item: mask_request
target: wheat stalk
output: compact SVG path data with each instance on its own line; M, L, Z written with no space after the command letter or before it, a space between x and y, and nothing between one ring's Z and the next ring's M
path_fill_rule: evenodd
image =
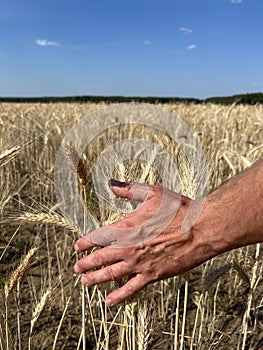
M81 188L83 199L83 207L84 227L84 232L86 229L87 203L87 193L86 188L88 181L88 174L85 163L83 155L80 157L77 151L72 143L71 143L65 147L65 153L67 157L69 162L74 170L76 171L79 183ZM81 292L82 298L82 330L80 335L80 339L82 339L82 346L83 350L86 350L86 321L85 310L86 306L85 299L85 291L86 287L82 284L82 294Z
M13 159L19 154L20 150L20 146L15 146L11 148L7 150L6 150L0 154L0 166L1 166L7 163Z
M0 321L0 350L2 350L6 349L4 336L4 332Z

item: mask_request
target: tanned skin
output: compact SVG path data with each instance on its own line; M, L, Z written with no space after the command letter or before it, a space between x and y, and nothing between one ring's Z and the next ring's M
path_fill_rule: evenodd
M159 215L158 220L162 221L169 212L175 208L174 204L178 204L174 217L158 236L141 244L124 247L104 246L79 260L75 265L75 271L82 274L82 283L89 286L123 278L129 276L127 283L107 296L106 303L111 306L116 305L131 297L150 283L183 273L222 253L248 245L263 242L263 158L206 197L201 213L190 229L186 232L182 232L181 228L192 200L166 189L172 207L167 206L167 212L157 213L163 197L164 189L158 186L152 186L134 183L123 183L113 180L109 183L111 190L119 197L141 201L142 205L123 219L111 225L99 229L77 241L74 248L79 252L84 252L101 245L94 240L90 241L89 237L99 237L101 232L106 240L121 228L121 233L129 228L129 234L138 232L138 225L142 230L150 230L149 226L143 224L155 215ZM139 232L147 236L150 232ZM93 272L94 268L101 268ZM194 205L200 203L196 201Z

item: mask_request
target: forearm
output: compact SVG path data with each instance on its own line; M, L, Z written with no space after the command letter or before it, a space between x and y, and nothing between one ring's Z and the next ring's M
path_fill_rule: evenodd
M203 213L197 223L197 231L201 232L200 237L203 243L204 254L209 258L216 255L236 248L261 242L263 242L263 159L262 159L249 168L209 195L206 202Z

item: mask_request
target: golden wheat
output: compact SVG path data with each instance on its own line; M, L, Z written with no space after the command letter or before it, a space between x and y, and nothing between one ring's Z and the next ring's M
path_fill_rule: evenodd
M126 348L130 350L160 348L201 350L205 349L246 348L260 347L259 333L263 331L260 321L262 306L262 259L254 246L227 253L190 272L188 276L174 277L147 287L144 293L125 305L110 309L105 306L105 297L112 289L112 283L86 289L87 303L81 306L83 295L78 288L79 278L73 278L73 265L77 258L72 248L74 243L81 233L74 223L51 211L41 212L53 206L55 201L53 176L56 154L64 137L76 122L104 105L84 104L59 104L0 104L1 127L0 156L0 180L0 204L2 231L0 246L4 252L1 256L1 268L6 273L12 257L15 261L18 252L27 249L28 242L39 238L42 259L38 263L33 275L26 279L19 278L20 304L18 308L17 295L10 294L16 285L17 278L15 274L12 282L1 275L0 294L0 311L4 306L3 298L9 298L4 327L0 318L0 330L6 330L6 334L0 331L0 340L8 349L27 348L29 343L31 347L37 350L44 348L77 348L85 334L87 348L103 350ZM263 106L249 106L235 105L230 107L217 105L170 104L159 106L172 112L185 121L199 139L209 165L209 192L263 156ZM161 131L141 125L127 125L123 127L115 127L97 136L82 154L71 152L71 165L78 176L82 191L84 186L92 206L92 214L103 224L110 223L118 219L120 214L99 203L91 177L92 168L107 147L123 139L137 138L156 143L175 161L182 190L188 197L195 193L197 184L194 170L185 155L181 153L178 144ZM155 154L151 154L148 163L139 160L144 150L138 150L136 159L128 160L116 166L114 173L119 179L162 184L163 179L154 167ZM25 223L18 227L15 238L10 241L13 233L6 220L14 221L9 212L20 212L19 221ZM213 271L213 280L204 283L208 286L221 279L214 287L203 290L201 281L208 275L207 271ZM6 150L6 145L12 145L14 139L17 145L28 145L16 153L16 149ZM96 173L100 185L106 182L101 167ZM54 280L60 282L55 294L50 289ZM172 173L168 188L176 190ZM84 323L81 319L82 306L86 306ZM249 296L243 291L250 282ZM36 300L33 312L26 310L32 310L32 299ZM171 129L177 126L171 117ZM52 317L46 317L44 310L51 313ZM20 319L15 313L24 312ZM234 262L238 263L243 270L238 269ZM103 120L95 120L99 124L103 124ZM7 161L15 156L16 161ZM241 313L244 305L246 313ZM40 225L28 225L32 222Z
M51 225L68 229L69 230L80 235L80 230L78 226L70 221L69 221L60 215L56 214L41 213L37 214L31 213L28 212L17 218L18 221L26 222L39 223Z
M9 295L12 291L15 285L19 283L21 281L28 271L30 267L35 260L35 258L38 248L35 247L30 249L19 265L11 275L5 284L4 289L5 293L5 297L8 298Z
M37 304L34 309L32 314L31 321L31 333L32 333L34 326L36 322L44 308L48 301L51 297L51 288L50 288L45 291Z

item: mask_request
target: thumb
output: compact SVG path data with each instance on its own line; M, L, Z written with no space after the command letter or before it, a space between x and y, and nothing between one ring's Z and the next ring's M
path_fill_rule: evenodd
M109 181L109 186L112 191L115 195L119 197L141 202L144 202L147 196L149 191L149 187L147 184L143 184L135 182L121 182L117 180L113 179L112 179L110 180Z

